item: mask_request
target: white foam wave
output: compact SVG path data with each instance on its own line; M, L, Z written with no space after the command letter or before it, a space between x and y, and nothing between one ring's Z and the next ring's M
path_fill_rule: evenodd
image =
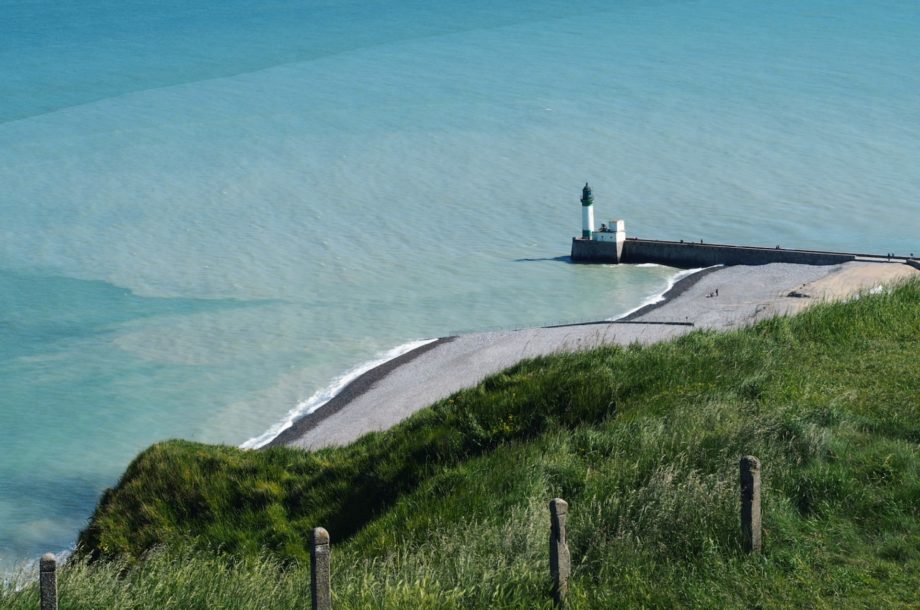
M666 286L663 290L649 297L638 306L624 313L608 319L608 321L614 321L624 318L641 309L647 306L655 304L664 300L664 296L676 283L685 278L696 273L709 269L722 266L723 265L716 265L711 267L682 270L670 277ZM636 265L640 267L655 267L662 266L653 263Z
M428 339L408 342L391 349L372 360L358 366L337 377L326 387L316 392L309 398L299 403L287 413L283 420L273 426L261 435L249 439L239 446L245 449L257 449L264 446L293 424L299 418L315 411L331 400L349 384L363 374L374 368L413 350L433 342L438 339Z
M36 581L39 575L39 558L32 558L11 563L5 563L0 555L0 585L18 592L24 589ZM52 553L59 568L67 562L75 550L75 543L67 549Z

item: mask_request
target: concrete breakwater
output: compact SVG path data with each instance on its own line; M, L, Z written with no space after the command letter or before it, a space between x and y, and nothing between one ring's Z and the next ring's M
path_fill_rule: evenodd
M776 263L815 265L835 265L858 260L888 261L888 256L866 255L805 250L732 245L669 241L628 238L618 244L612 241L602 241L594 239L573 238L571 256L573 262L594 263L633 264L652 263L685 269L724 265L728 266L741 265L755 266ZM890 260L902 260L910 264L911 260L893 256Z
M587 182L582 190L581 204L582 216L582 231L580 237L572 238L571 261L584 263L633 264L650 263L685 269L738 265L757 266L777 263L788 264L830 266L856 261L873 262L902 262L916 268L920 265L913 257L896 256L892 254L881 255L861 254L782 248L778 245L773 248L758 246L744 246L725 244L710 244L693 242L640 239L635 237L627 237L625 221L621 219L611 219L608 224L602 223L598 231L595 226L594 203L593 191Z

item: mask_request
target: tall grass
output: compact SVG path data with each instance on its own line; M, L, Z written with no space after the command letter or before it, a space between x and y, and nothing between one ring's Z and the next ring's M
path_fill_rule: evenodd
M308 529L321 524L333 534L334 601L339 608L460 607L549 607L547 500L558 495L570 501L569 535L574 567L570 594L573 607L909 607L920 585L920 283L916 281L888 294L815 308L798 317L776 319L730 334L697 333L672 343L643 348L611 348L529 361L437 404L389 432L372 435L351 446L309 454L280 448L256 453L175 441L154 446L135 460L116 489L106 495L83 537L83 556L63 570L61 608L296 608L309 604ZM738 521L738 457L751 453L763 461L764 553L757 558L741 554ZM34 587L0 593L2 607L34 607Z

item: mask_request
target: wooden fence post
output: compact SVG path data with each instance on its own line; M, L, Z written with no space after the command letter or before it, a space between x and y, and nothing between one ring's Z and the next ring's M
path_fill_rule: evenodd
M58 610L58 605L56 571L56 561L55 556L51 553L47 553L40 558L40 577L39 581L40 593L40 606L41 610Z
M331 598L331 586L330 539L328 531L320 527L312 530L311 556L311 592L312 610L331 610L332 605Z
M553 598L558 607L563 607L568 589L568 583L571 570L570 555L566 539L566 519L568 511L568 503L558 497L549 503L551 524L550 543L550 571L553 582Z
M743 549L748 553L760 553L762 546L761 481L761 463L755 456L743 456L740 461L741 507L741 521L742 543Z

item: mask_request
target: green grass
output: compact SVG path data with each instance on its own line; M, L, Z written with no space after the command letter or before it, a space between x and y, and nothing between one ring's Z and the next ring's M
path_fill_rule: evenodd
M155 445L136 458L115 489L105 495L82 538L83 554L62 573L61 608L302 608L309 604L308 548L309 529L320 524L332 532L334 597L337 608L468 607L549 607L547 500L560 495L570 502L569 537L574 566L570 597L573 607L914 607L920 572L920 286L916 281L891 293L815 308L797 317L772 320L733 334L697 333L671 343L642 348L613 348L528 361L439 403L389 432L371 435L350 446L311 453L282 449L255 452L176 441ZM752 558L741 553L738 520L738 458L754 453L763 463L764 554ZM0 607L35 608L35 589L0 590Z

